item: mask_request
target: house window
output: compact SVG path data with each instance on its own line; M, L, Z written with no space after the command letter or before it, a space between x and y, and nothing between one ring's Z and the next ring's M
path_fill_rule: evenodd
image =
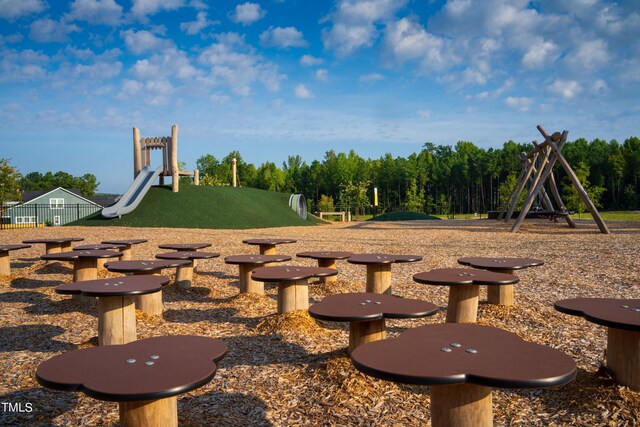
M62 198L50 198L49 201L50 209L63 209L64 207L64 199Z
M36 217L34 216L19 216L15 217L15 223L18 224L35 224L36 222Z
M61 217L59 216L53 216L53 224L54 226L58 226L61 225Z

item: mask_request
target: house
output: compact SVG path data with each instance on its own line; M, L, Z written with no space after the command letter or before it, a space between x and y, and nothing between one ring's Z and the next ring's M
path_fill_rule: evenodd
M66 189L61 187L50 190L31 190L23 192L22 203L10 203L5 206L2 213L2 224L9 224L28 227L42 225L63 225L85 217L101 210L105 206L87 198L83 197L77 189ZM114 203L116 200L100 199L102 203Z

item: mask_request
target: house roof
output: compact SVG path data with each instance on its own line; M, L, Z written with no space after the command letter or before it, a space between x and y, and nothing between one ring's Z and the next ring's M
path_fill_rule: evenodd
M105 206L94 201L84 197L81 193L79 189L68 189L61 187L56 188L47 190L28 190L23 192L22 198L22 202L25 203L33 201L37 199L45 196L54 191L59 190L72 194L77 197L85 201L90 204L96 204L94 205Z

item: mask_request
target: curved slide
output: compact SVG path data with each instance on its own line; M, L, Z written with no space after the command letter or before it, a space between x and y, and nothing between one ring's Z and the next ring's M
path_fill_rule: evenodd
M131 185L117 203L111 206L104 208L101 213L103 217L110 218L119 217L132 211L136 208L155 180L163 170L163 166L159 166L155 171L151 170L149 166L145 166L139 173Z

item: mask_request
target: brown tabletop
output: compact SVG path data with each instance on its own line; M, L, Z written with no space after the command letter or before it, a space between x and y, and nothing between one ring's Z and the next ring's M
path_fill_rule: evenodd
M124 296L127 295L140 295L157 292L161 290L163 286L169 284L169 278L162 276L122 276L122 277L92 280L71 283L59 285L55 289L56 293L69 295L80 294L95 297Z
M218 257L221 255L218 253L209 252L187 251L176 251L174 252L169 252L155 255L157 259L176 260L186 260L205 259L209 259Z
M124 245L118 244L108 244L103 243L99 244L91 244L75 246L72 250L100 250L119 249L124 247Z
M413 276L413 280L419 283L442 286L449 286L449 297L446 320L447 322L464 323L476 323L479 291L479 285L485 285L494 286L518 283L519 279L513 275L484 270L463 268L446 268L444 269L435 269L425 272L418 273Z
M606 363L617 382L640 392L640 299L592 298L577 298L557 301L554 306L559 312L583 317L589 321L607 327L607 340Z
M167 268L176 268L182 266L186 266L190 264L190 260L131 260L129 261L120 261L110 262L104 265L109 271L125 273L152 273Z
M346 259L352 255L352 252L333 251L310 251L308 252L301 252L295 255L298 257L305 258L309 258L316 259L319 267L331 268L335 269L337 267L336 260L341 260ZM328 277L319 278L321 282L335 282L338 276L326 276Z
M41 256L41 259L48 260L71 261L74 265L74 273L73 282L97 279L98 259L118 258L123 255L119 252L104 250L79 250L77 251L59 252L46 254Z
M493 422L491 396L492 387L511 388L539 388L563 385L573 380L577 372L576 364L570 357L552 348L525 341L515 334L498 328L468 324L455 324L450 323L425 326L407 330L397 338L377 341L362 345L355 349L351 355L354 366L366 374L382 379L402 383L429 385L431 397L431 419L433 425L491 426Z
M421 256L415 255L380 254L356 254L349 257L347 261L353 264L362 264L366 265L366 292L382 294L391 294L391 266L393 263L412 262L416 262L423 259Z
M32 244L41 243L45 244L45 252L46 254L58 252L61 252L65 250L70 250L72 242L83 241L83 238L75 237L64 237L60 238L55 238L35 239L25 240L21 243Z
M149 240L143 239L127 239L123 240L110 240L102 241L103 244L113 244L122 246L118 249L123 253L121 260L132 260L132 253L131 249L132 245L136 245L138 244L145 243Z
M268 255L255 254L251 255L241 255L229 256L224 259L226 264L237 264L239 269L239 277L240 293L253 293L261 295L264 295L264 286L263 282L253 280L251 276L253 270L262 266L266 266L278 262L290 261L292 257L285 255Z
M0 275L10 275L10 261L9 252L15 250L25 249L31 247L31 245L23 244L9 244L7 245L0 245Z
M164 249L170 249L178 251L195 251L212 246L212 244L208 243L184 243L182 244L162 244L158 245L159 248Z
M320 302L313 305L309 308L309 314L316 319L328 321L350 322L349 331L349 353L359 346L368 342L384 339L386 335L386 329L385 318L418 318L433 315L438 311L438 307L431 303L414 299L408 299L384 294L364 293L341 293L327 296Z
M337 270L327 268L296 266L284 265L286 266L259 267L253 270L251 277L254 281L269 282L273 282L277 283L278 289L278 313L280 314L298 310L306 310L309 308L308 285L307 279L314 277L320 277L333 275L337 274Z
M495 270L497 271L502 270L506 270L506 272L510 272L531 267L544 265L544 261L539 259L525 258L492 257L466 257L458 259L459 264L481 269Z
M120 402L120 425L148 425L177 426L177 395L196 389L212 380L217 369L216 363L226 355L227 347L223 341L207 337L182 335L184 336L162 336L137 341L122 345L102 346L77 350L56 356L40 364L36 372L36 379L43 386L57 390L70 391L80 391L91 397L101 400Z
M252 255L239 255L229 256L224 258L225 263L230 264L237 264L242 265L246 264L251 265L261 265L276 262L283 262L292 260L291 256L285 255L268 255L254 254Z
M295 243L298 241L294 239L282 238L270 238L268 239L247 239L242 241L243 243L251 245L258 245L259 247L260 254L267 255L272 255L276 254L276 245L282 244Z

